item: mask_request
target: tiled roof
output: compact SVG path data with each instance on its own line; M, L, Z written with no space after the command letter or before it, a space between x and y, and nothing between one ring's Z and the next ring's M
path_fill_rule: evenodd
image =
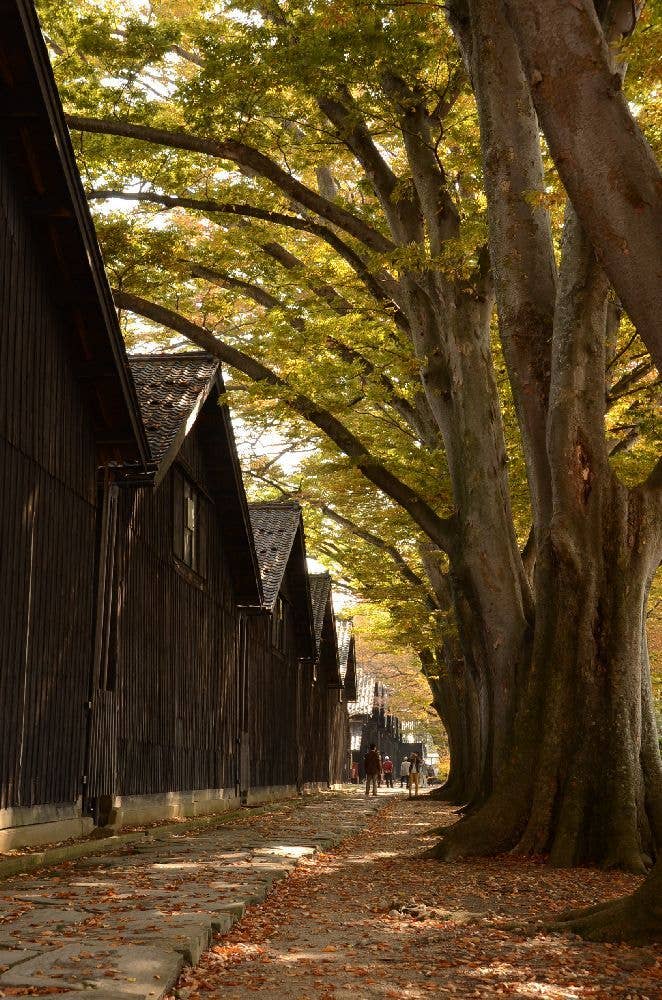
M353 630L353 623L352 619L336 619L336 625L338 641L338 648L341 677L344 680L347 671L350 648Z
M207 353L191 353L136 355L128 357L137 391L142 415L154 461L160 466L198 403L205 399L219 367L219 361Z
M356 677L357 697L356 701L348 702L348 712L350 716L355 715L370 715L373 709L375 697L375 677L367 673L357 664L356 671Z
M249 504L249 511L262 579L265 605L270 609L274 607L301 520L301 508L297 503L286 502L256 503Z
M316 647L319 654L325 613L328 599L331 591L331 578L329 573L325 572L317 574L309 574L309 582L313 613Z

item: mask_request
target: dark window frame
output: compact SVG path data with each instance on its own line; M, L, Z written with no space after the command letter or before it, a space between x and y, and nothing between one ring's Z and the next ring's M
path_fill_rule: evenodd
M177 465L173 470L172 512L173 518L173 554L178 565L202 580L206 579L206 552L208 516L206 495L184 469Z
M279 594L276 599L272 616L272 630L271 639L273 648L279 653L284 654L286 645L286 632L287 600L282 594Z

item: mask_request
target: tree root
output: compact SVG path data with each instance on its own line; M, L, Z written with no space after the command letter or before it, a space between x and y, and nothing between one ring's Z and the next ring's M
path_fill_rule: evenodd
M607 941L624 942L641 945L662 942L662 921L659 911L648 907L638 893L626 897L580 910L571 911L563 915L560 920L547 926L549 930L575 934L591 941Z
M511 828L503 830L498 822L487 823L480 817L474 815L461 820L453 826L443 828L438 832L442 839L431 850L428 856L447 861L453 861L475 856L490 856L507 851L512 845L513 836Z

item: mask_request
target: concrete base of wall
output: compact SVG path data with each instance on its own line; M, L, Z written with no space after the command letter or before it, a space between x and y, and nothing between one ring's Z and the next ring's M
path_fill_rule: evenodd
M82 799L74 803L53 804L0 810L0 852L52 843L56 843L75 838L81 838L89 834L93 828L93 819L82 816Z
M268 786L249 790L246 803L250 806L295 797L299 794L295 785L288 785L286 786Z
M239 807L240 803L234 788L230 789L200 789L184 792L173 792L140 796L122 796L115 799L116 818L113 826L118 829L124 826L138 826L159 821L209 816Z
M107 831L115 833L127 826L139 826L166 821L211 816L241 807L241 800L233 789L206 789L139 796L116 797L113 803L113 821ZM93 819L82 816L82 800L74 804L39 806L29 809L0 810L0 853L14 849L43 845L89 836L94 828ZM295 785L253 788L248 792L247 805L253 806L295 797L299 794ZM330 789L328 784L320 783L306 783L302 790L302 794L313 794Z

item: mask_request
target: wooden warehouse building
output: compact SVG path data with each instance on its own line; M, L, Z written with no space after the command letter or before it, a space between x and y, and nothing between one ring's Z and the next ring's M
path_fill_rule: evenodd
M262 576L265 604L269 617L257 616L247 619L249 670L249 738L252 785L287 790L294 774L297 789L329 785L338 780L333 761L337 755L337 713L341 683L331 593L331 581L327 574L309 576L307 571L305 540L301 507L293 502L250 503L250 513Z
M144 470L150 456L111 296L47 54L32 4L25 0L0 0L0 214L0 591L4 601L0 621L0 849L27 842L75 835L84 829L85 760L91 668L95 646L95 605L97 585L100 469L126 465Z
M112 807L121 807L123 820L135 822L167 815L196 814L221 808L239 794L241 749L240 701L245 683L245 665L239 646L241 606L260 606L262 596L257 559L228 409L218 401L224 390L218 361L203 353L133 357L130 361L155 466L143 482L112 486L104 532L107 570L105 584L103 646L94 680L88 797L102 823Z
M337 786L348 779L347 754L349 743L349 720L346 703L343 697L343 685L341 676L336 622L332 600L332 581L329 573L310 574L310 583L316 645L317 660L315 697L311 699L312 712L309 721L308 738L319 760L314 763L314 769L321 774L326 773L326 779L331 786Z
M302 789L309 776L304 757L302 739L302 708L314 683L316 652L314 628L301 508L294 502L250 503L249 508L262 579L266 614L249 617L246 622L246 640L250 674L247 710L247 726L250 761L250 786L283 790Z
M0 617L0 849L74 836L113 817L133 821L216 810L242 798L287 794L309 785L333 783L341 772L338 742L344 708L329 581L320 582L313 612L300 507L284 503L247 506L227 408L218 404L223 387L218 361L199 353L127 357L39 24L29 0L0 0L4 26L0 43L0 296L0 593L11 596Z

